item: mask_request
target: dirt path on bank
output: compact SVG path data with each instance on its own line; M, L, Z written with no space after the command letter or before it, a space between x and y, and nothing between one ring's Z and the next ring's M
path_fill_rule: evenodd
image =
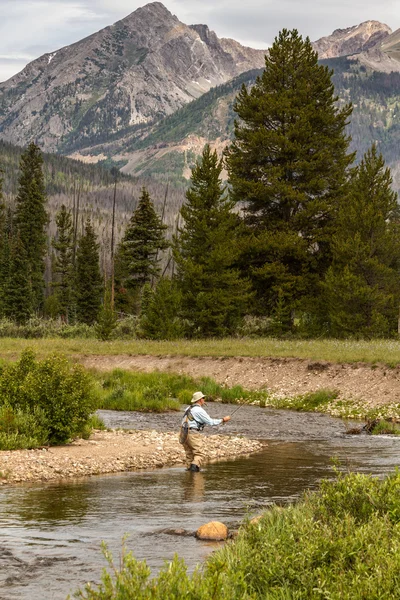
M201 358L168 356L160 357L142 355L132 356L123 355L115 356L102 356L81 356L77 359L86 367L106 372L115 368L147 372L158 371L185 374L195 377L210 376L219 383L231 386L239 384L248 389L267 389L276 396L289 397L322 389L339 390L340 398L361 400L371 407L400 402L400 365L393 369L383 365L373 365L364 363L340 364L291 358L250 358L246 357L224 358Z

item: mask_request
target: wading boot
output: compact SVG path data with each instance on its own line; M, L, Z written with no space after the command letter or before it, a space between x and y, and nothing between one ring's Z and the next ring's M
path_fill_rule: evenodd
M199 466L195 465L197 464L192 463L189 468L189 471L195 472L199 472L200 470Z

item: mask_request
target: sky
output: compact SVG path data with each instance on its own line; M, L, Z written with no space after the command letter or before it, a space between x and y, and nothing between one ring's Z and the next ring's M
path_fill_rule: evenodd
M268 48L281 28L297 28L303 36L308 35L312 41L329 34L335 29L349 27L368 20L376 20L386 23L394 30L400 27L400 0L310 0L231 0L166 0L162 3L185 24L205 23L221 37L229 37L254 48ZM0 82L6 80L19 71L29 62L45 53L53 51L77 41L119 20L147 3L142 0L0 0Z

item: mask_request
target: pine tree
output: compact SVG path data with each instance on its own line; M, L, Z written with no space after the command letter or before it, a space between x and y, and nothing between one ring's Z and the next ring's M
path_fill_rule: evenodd
M142 311L139 326L139 336L150 339L166 340L175 339L183 336L183 324L180 318L181 306L181 293L175 281L165 278L161 278L154 290L151 290L150 296L142 307Z
M257 293L258 309L262 314L272 314L278 301L284 301L291 313L304 297L315 294L315 286L330 264L329 244L335 203L342 192L348 168L354 159L353 154L347 154L349 141L344 130L352 109L349 105L338 108L331 77L333 73L327 67L318 65L318 57L307 37L304 41L296 30L290 31L284 29L275 40L265 60L265 70L249 92L244 85L237 98L234 107L240 120L235 122L235 139L225 154L232 191L232 198L243 207L247 236L242 258L243 267L250 276Z
M167 226L162 224L160 217L156 214L152 201L147 190L143 187L137 208L133 214L123 238L117 250L115 271L117 282L117 304L121 309L121 294L118 294L118 288L134 294L145 285L158 277L160 269L159 264L161 251L166 249L169 245L165 238L165 233Z
M19 180L19 187L16 200L15 223L20 242L24 246L26 259L28 263L28 274L32 295L32 307L34 311L41 310L44 299L44 279L46 247L47 240L46 235L46 226L48 222L48 217L45 209L45 205L47 200L42 166L44 162L39 147L32 142L21 156L20 167L21 174Z
M76 260L76 286L75 284L77 318L81 322L91 325L96 321L100 309L103 287L99 264L99 247L94 230L89 219L85 223L84 233L79 242Z
M8 240L6 229L6 208L3 199L2 185L3 186L2 170L0 168L0 317L2 316L4 308L4 300L5 288L4 290L5 283L8 277L9 269Z
M117 318L112 306L111 297L111 290L109 286L107 286L105 291L104 300L99 313L97 321L96 330L96 334L97 338L103 341L107 341L111 338L112 334L115 329L117 325Z
M74 230L71 213L63 204L56 217L57 231L57 236L53 240L52 244L57 253L53 270L54 276L54 280L52 284L55 289L60 312L68 323L73 300L73 282L74 278L73 261L73 248Z
M400 295L400 211L397 201L397 196L391 187L392 181L390 170L386 167L382 157L373 146L364 156L359 166L354 169L348 194L340 204L336 222L336 233L332 239L333 262L327 273L324 285L326 305L331 334L340 337L352 336L363 337L381 337L393 334L397 331L397 318Z
M22 324L26 322L32 314L33 310L31 282L29 276L29 262L25 248L18 233L12 242L10 249L10 272L4 286L4 315L13 320L18 324Z
M222 161L218 159L216 151L212 152L207 144L201 158L192 171L191 184L186 194L187 202L180 211L185 224L178 231L174 246L174 255L177 266L177 276L182 295L182 307L183 315L191 324L192 333L201 336L220 336L234 332L243 314L249 295L249 283L242 278L234 265L238 255L237 234L239 223L238 217L232 211L234 203L225 196L225 190L221 182Z

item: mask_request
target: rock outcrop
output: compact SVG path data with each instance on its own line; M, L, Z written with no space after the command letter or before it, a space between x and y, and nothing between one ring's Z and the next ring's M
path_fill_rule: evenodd
M366 21L359 25L343 29L337 29L331 35L321 38L313 43L313 47L318 53L320 59L337 57L341 56L357 54L367 51L377 46L392 33L391 28L385 24L375 21Z

